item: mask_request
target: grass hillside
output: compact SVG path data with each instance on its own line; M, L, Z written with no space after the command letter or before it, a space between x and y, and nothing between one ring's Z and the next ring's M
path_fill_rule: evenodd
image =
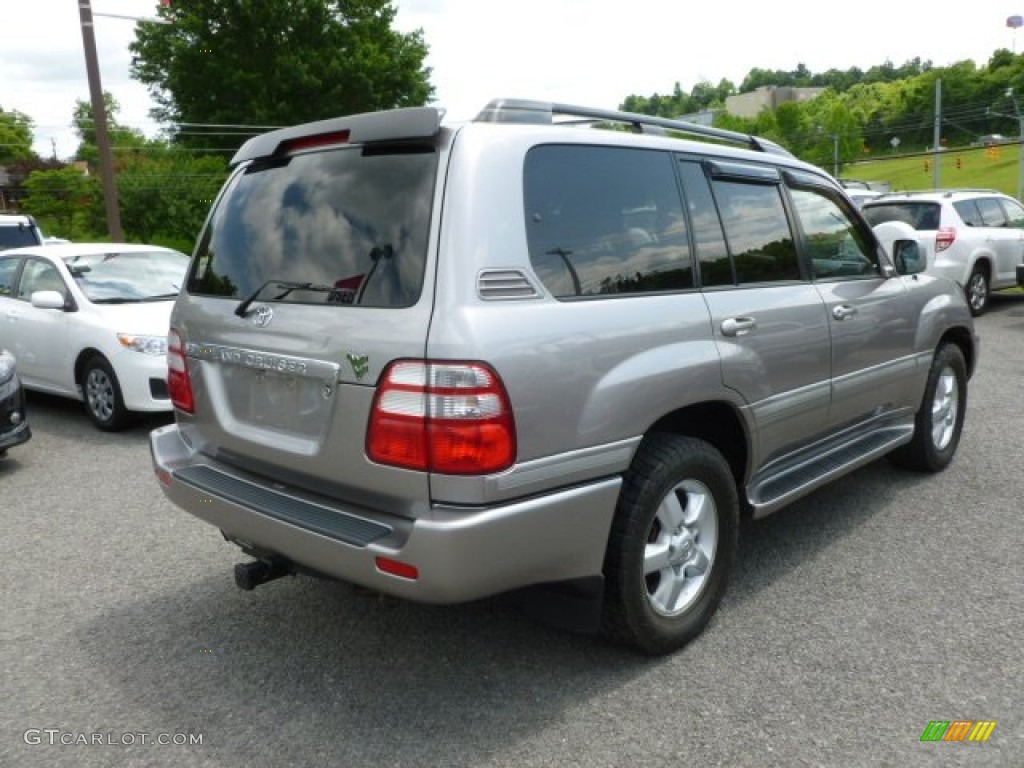
M1020 147L1016 144L1004 144L989 148L982 147L952 148L941 153L940 188L977 188L996 189L1012 196L1017 196L1020 158ZM893 191L934 189L934 153L909 156L903 155L888 159L881 158L844 164L841 175L846 178L889 183Z

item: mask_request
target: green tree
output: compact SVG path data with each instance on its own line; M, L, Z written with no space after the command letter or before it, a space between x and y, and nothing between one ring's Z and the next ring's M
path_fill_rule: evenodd
M12 163L31 159L35 154L32 148L33 135L32 130L32 121L28 116L16 111L6 111L0 106L0 165L7 165Z
M424 64L428 50L421 29L404 35L392 29L396 11L387 0L192 0L157 10L173 23L138 25L131 49L135 56L132 75L148 87L157 106L152 115L161 122L207 125L286 125L340 115L427 103L434 93ZM248 137L241 135L200 136L192 126L176 135L176 140L193 147L234 149Z
M119 152L144 147L148 141L141 131L123 126L118 121L120 106L115 97L109 92L103 92L109 140L116 160ZM75 105L72 121L80 141L76 154L77 159L86 161L93 167L97 167L98 161L95 121L91 102L78 99Z
M117 184L123 226L129 239L144 242L166 242L188 251L194 242L212 202L227 175L227 159L216 156L195 156L189 152L151 144L147 151L130 154L119 161ZM92 215L99 216L102 211L97 208Z
M40 219L45 231L76 239L90 231L84 223L88 215L91 199L98 196L99 190L94 180L72 165L51 170L38 170L29 174L23 185L27 193L22 202L24 210Z

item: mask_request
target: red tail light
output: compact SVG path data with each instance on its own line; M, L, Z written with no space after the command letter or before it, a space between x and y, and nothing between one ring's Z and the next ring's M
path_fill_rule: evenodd
M398 361L390 365L382 375L375 398L367 435L367 455L375 462L412 469L450 474L484 474L502 471L513 464L516 454L516 437L510 401L499 378L490 367L480 363Z
M936 253L940 252L950 247L955 241L957 233L955 228L951 227L944 227L939 229L936 236Z
M339 144L347 143L349 138L349 130L340 131L308 136L283 141L276 150L276 154L284 154Z
M185 354L184 342L179 332L172 328L168 334L167 355L168 377L168 389L174 407L190 414L194 412L194 399Z

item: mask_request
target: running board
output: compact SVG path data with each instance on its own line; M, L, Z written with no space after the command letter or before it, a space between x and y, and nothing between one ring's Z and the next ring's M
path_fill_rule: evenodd
M748 497L755 519L771 513L794 500L811 492L837 478L874 461L912 439L914 428L912 424L887 427L856 435L824 451L783 463L762 476L754 478L748 489Z

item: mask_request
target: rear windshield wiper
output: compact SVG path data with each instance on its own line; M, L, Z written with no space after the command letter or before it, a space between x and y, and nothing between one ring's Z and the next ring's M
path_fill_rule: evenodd
M295 290L303 290L319 292L329 292L333 290L330 286L320 285L308 282L294 282L272 279L265 282L239 304L234 311L237 316L244 317L248 309L267 286L272 285L281 286L284 290L273 299L281 300Z

